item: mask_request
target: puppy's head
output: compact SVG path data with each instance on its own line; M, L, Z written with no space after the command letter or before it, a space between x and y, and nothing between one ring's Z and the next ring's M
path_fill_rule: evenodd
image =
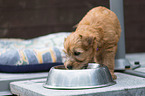
M89 62L91 62L94 56L96 49L94 45L96 40L96 38L92 36L86 36L75 32L71 34L65 39L64 44L64 51L66 54L67 58L64 64L67 69L82 69L86 68Z

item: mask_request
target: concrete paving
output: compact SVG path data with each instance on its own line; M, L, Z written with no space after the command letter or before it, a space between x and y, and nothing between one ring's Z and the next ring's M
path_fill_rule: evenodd
M134 65L134 62L139 61L141 66L141 67L145 67L145 53L129 53L131 54L127 54L126 57L129 61L131 65Z
M27 80L36 79L40 78L38 79L42 78L46 78L48 74L48 72L42 72L40 73L0 73L0 96L5 95L9 95L12 93L8 90L10 90L9 86L10 82L18 81Z
M116 80L117 84L111 86L100 88L89 89L79 90L63 90L47 89L42 86L46 80L46 79L29 80L25 81L12 82L10 85L11 91L14 94L21 96L76 96L74 95L79 96L79 95L82 96L145 96L145 78L138 77L121 73L116 73L118 79Z

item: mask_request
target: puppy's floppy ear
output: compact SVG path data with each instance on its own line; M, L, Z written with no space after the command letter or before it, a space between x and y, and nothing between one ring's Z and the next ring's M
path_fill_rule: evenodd
M93 46L96 41L96 37L90 36L89 37L87 36L85 37L84 35L82 39L83 45L83 46L86 50L90 47Z
M86 43L87 46L92 46L93 45L95 40L96 40L96 37L90 36L85 38L87 39L84 41L87 41L83 43Z

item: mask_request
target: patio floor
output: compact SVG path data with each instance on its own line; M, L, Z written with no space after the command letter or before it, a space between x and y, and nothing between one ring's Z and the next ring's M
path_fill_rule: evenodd
M117 84L111 86L100 88L89 89L79 90L61 90L47 89L43 87L43 85L46 80L47 79L39 79L23 81L15 82L11 83L10 85L12 93L21 96L145 96L145 78L138 77L121 73L116 73L118 79L116 80Z

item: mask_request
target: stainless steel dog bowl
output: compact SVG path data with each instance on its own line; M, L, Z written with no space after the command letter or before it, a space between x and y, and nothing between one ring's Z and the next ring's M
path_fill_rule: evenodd
M43 86L46 88L57 89L83 89L92 88L103 87L112 85L116 83L117 82L113 81L112 77L108 69L105 65L102 65L94 63L89 63L87 69L75 70L66 70L64 66L63 65L52 67L48 74L47 80L46 82Z

